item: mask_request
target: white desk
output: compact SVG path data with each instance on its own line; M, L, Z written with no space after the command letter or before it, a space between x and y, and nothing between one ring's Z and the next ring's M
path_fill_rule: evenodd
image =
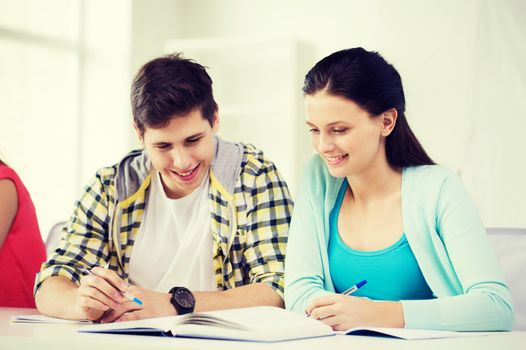
M86 334L77 332L79 325L33 324L10 323L9 318L13 315L34 314L38 312L33 309L0 308L0 349L5 350L17 349L54 350L70 350L163 349L223 349L227 350L248 349L265 349L278 350L295 349L308 350L312 349L321 350L357 349L361 350L374 349L404 349L433 350L437 349L496 350L524 350L526 342L526 332L512 332L494 333L487 336L426 340L409 341L387 338L356 336L334 336L274 343L261 343L209 340L189 339L180 338L143 336L98 334Z

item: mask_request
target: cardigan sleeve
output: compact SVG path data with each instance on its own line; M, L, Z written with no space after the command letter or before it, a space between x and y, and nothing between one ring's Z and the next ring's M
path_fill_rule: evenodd
M305 170L306 178L298 192L290 228L285 265L285 308L302 314L313 299L332 293L326 290L324 267L324 251L327 246L323 243L324 231L323 213L320 204L315 211L311 201L312 187L317 185L317 180L312 173L312 169ZM318 201L324 201L321 195Z
M464 331L488 331L511 330L513 323L513 309L510 291L507 286L495 255L491 247L476 207L460 180L453 174L449 174L442 183L436 205L436 217L435 230L445 249L447 255L440 258L443 263L442 267L448 265L452 267L460 287L457 295L445 296L437 295L437 299L423 300L402 301L406 328L421 328Z

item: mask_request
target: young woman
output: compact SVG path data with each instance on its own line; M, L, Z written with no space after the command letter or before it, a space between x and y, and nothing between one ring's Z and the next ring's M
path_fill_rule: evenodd
M35 308L35 302L33 296L33 286L36 274L39 270L42 263L46 259L45 247L40 234L34 206L27 190L14 170L9 167L0 159L0 293L0 307L20 307Z
M453 173L433 163L412 132L405 117L405 98L399 73L377 53L358 48L337 51L318 62L306 75L304 88L307 124L312 136L312 144L317 153L307 164L304 183L297 199L288 242L285 278L285 299L287 308L316 318L338 330L359 326L397 327L469 331L510 330L513 322L513 311L510 293L488 241L477 210L461 182ZM367 283L351 295L340 294L365 279Z

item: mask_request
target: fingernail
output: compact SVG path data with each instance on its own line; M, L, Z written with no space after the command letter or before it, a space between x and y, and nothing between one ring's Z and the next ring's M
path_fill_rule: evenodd
M121 284L120 289L121 291L126 292L128 289L128 285L124 284Z
M119 300L121 299L121 294L119 292L115 292L113 295L114 299Z

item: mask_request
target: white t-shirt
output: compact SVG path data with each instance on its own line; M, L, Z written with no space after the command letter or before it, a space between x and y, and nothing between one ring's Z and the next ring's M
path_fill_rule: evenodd
M173 286L184 286L193 291L213 291L217 290L213 265L212 244L213 240L210 228L210 216L208 195L209 189L209 177L205 177L202 184L190 194L182 198L176 199L171 199L166 196L160 178L160 174L156 173L152 178L152 182L143 220L133 246L129 264L129 274L131 283L144 288L161 292L168 292Z

